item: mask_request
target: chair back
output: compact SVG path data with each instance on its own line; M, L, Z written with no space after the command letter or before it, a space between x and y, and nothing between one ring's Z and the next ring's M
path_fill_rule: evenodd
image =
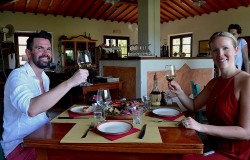
M193 97L195 97L199 94L201 90L199 85L194 83L194 81L191 81L191 85Z

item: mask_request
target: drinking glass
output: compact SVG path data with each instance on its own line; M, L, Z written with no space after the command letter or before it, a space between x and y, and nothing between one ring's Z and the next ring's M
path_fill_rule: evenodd
M176 74L175 65L167 65L165 66L166 80L168 80L170 83L176 76Z
M152 103L150 99L150 96L146 95L144 97L143 95L144 103L144 107L148 110L150 110L151 109Z
M92 106L94 114L94 118L97 122L97 123L102 120L102 107L96 103L93 103Z
M77 58L78 67L81 69L85 69L89 70L91 67L92 61L91 56L89 51L85 50L86 51L78 51L78 60ZM89 86L92 84L88 82L82 82L84 83L80 84L80 86Z
M101 106L102 108L102 113L103 111L102 117L103 115L103 120L101 121L106 121L105 111L108 105L110 104L111 100L111 96L109 90L110 89L104 89L100 88L102 89L98 89L97 94L97 98L96 100L97 104Z
M173 80L174 80L174 79L176 76L176 72L175 65L166 65L165 67L166 79L169 83ZM168 102L170 97L172 100L173 94L171 91L171 89L167 94Z
M133 124L141 124L142 122L142 117L144 112L144 108L143 108L140 106L133 106L132 108L131 106L133 119Z

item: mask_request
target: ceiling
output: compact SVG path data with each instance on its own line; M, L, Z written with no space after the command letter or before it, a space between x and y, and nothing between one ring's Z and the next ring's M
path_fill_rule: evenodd
M121 0L115 4L109 3L104 0L0 0L0 12L9 11L15 13L20 12L25 14L28 13L49 15L69 17L76 18L76 17L100 20L108 21L112 21L130 23L138 23L138 17L137 0ZM250 4L250 0L161 0L160 7L160 19L161 23L167 23L171 21L179 20L185 18L197 16L205 14L209 14L213 12L218 12L222 10L227 10L231 8L237 9L238 7L243 6L248 7ZM200 6L194 5L194 1L206 1L206 3Z

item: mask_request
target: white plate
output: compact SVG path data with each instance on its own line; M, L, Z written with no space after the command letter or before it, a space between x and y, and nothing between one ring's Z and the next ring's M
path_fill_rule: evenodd
M92 112L92 110L91 110L88 112L83 112L83 108L86 107L93 107L91 106L76 106L78 107L74 107L70 109L70 111L75 113L82 114L87 114Z
M127 132L133 128L133 125L127 122L117 121L113 121L109 122L106 122L102 123L97 126L97 130L103 133L108 134L115 135L125 133Z
M159 109L154 109L152 112L157 115L160 116L162 116L169 117L178 115L180 112L179 110L172 108L157 108Z

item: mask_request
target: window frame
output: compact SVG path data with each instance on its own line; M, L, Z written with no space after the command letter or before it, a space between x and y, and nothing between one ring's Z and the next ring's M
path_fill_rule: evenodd
M128 56L129 47L130 43L130 38L127 36L118 36L104 35L103 38L103 44L106 44L106 39L115 39L115 44L118 44L118 40L127 40L127 47L126 45L127 49L127 52L125 56Z
M189 38L191 38L190 49L190 57L192 57L192 53L193 39L193 34L191 33L183 33L185 34L174 35L170 36L170 56L173 57L174 57L173 52L173 40L178 38L182 39L180 41L180 46L179 44L180 49L181 53L183 49L182 48L183 42L183 38L191 37ZM178 54L176 57L180 57Z
M20 67L21 65L20 66L19 55L20 57L19 50L19 45L20 47L18 39L20 37L29 37L30 35L31 34L35 32L15 32L14 35L14 45L16 46L15 49L16 55L15 53L16 63L16 67Z

